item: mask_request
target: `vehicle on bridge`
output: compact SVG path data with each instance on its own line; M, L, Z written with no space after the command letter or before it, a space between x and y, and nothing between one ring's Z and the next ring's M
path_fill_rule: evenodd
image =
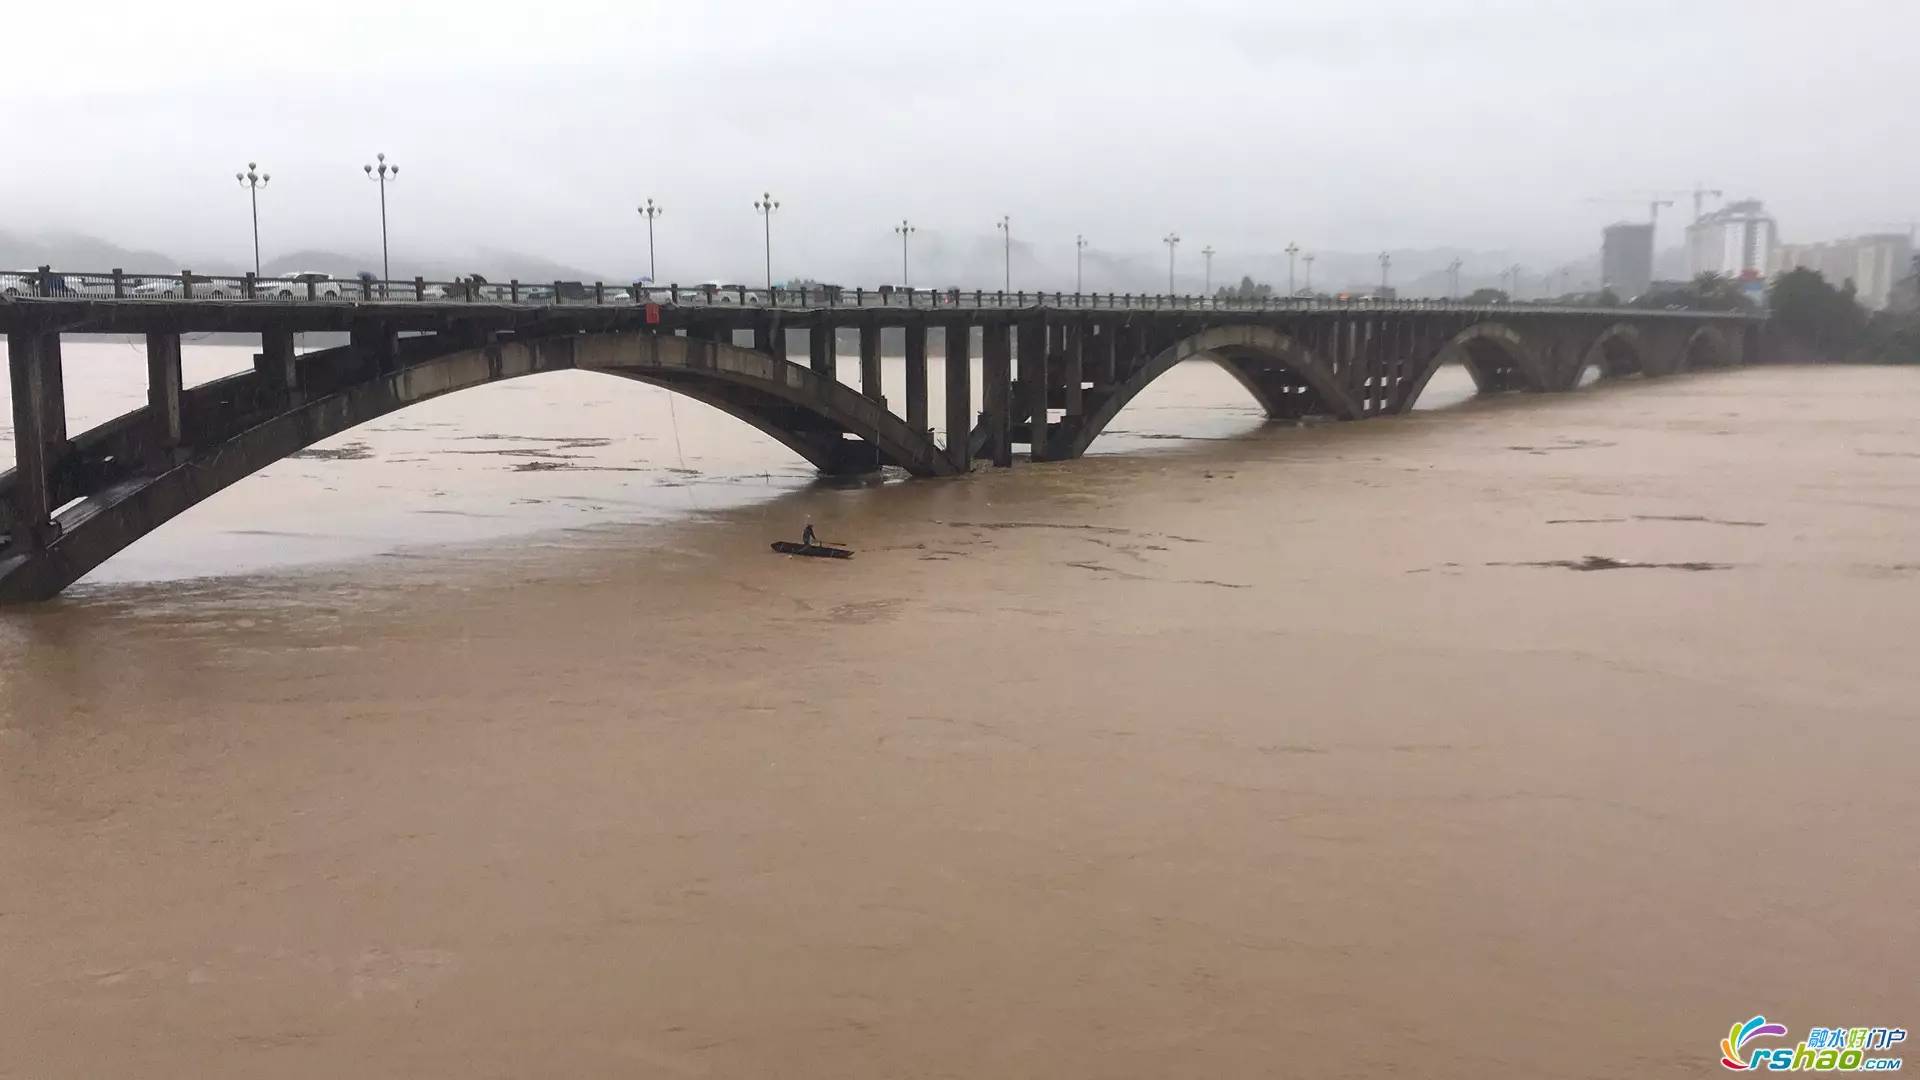
M333 278L331 274L315 271L298 271L275 278L260 278L255 285L256 295L288 299L308 298L340 299L343 294L344 283Z
M130 291L130 295L136 298L147 299L182 298L187 282L195 286L194 296L220 299L237 293L230 293L228 284L205 275L192 274L147 279L136 285ZM199 286L207 286L203 291Z

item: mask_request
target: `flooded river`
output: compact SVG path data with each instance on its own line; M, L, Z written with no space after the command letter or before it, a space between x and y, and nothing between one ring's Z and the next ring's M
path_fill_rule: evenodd
M1450 372L1413 416L1354 424L1265 425L1229 377L1185 364L1128 409L1089 458L936 481L829 484L746 425L627 381L566 372L480 389L398 413L273 467L164 527L55 602L0 616L0 1077L1704 1076L1729 1025L1760 1012L1789 1024L1914 1024L1920 811L1920 370L1764 368L1465 404L1465 377ZM124 345L69 346L75 431L139 403L140 354ZM806 522L860 550L852 562L787 559L766 550ZM246 365L244 351L200 349L198 378Z

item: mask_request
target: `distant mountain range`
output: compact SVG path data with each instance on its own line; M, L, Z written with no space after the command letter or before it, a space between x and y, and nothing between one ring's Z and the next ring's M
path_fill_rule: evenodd
M131 272L175 271L185 269L212 274L242 274L251 267L232 260L192 260L156 251L127 248L99 238L80 234L58 233L32 235L0 229L0 271L32 269L44 265L72 272L106 272L117 268ZM476 273L496 282L517 279L529 282L619 280L613 276L523 253L484 248L466 258L402 258L394 260L391 271L397 280L418 276L439 282ZM318 271L349 279L365 270L377 274L382 270L378 253L367 255L308 248L263 261L262 273L271 277L299 271Z

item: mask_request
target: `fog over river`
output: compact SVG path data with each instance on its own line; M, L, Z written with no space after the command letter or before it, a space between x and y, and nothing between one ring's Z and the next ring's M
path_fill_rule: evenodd
M398 1076L1702 1076L1729 1024L1763 1011L1795 1025L1915 1021L1920 792L1920 370L1769 367L1476 401L1463 374L1444 372L1414 415L1352 424L1267 424L1225 373L1188 363L1136 400L1087 458L928 481L829 482L745 424L647 386L578 372L519 379L406 409L265 470L143 539L58 600L0 615L0 1076L285 1077ZM144 363L132 345L67 344L70 426L75 432L140 404ZM806 520L859 552L849 563L772 555ZM190 382L247 366L244 348L189 351Z

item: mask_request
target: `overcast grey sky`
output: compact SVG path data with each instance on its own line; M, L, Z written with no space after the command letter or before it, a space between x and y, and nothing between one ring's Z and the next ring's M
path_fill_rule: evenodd
M1914 0L1449 1L1101 3L571 2L9 3L4 11L8 37L0 229L81 231L188 256L248 251L247 206L231 175L253 159L274 175L260 205L266 255L307 247L377 252L377 196L359 168L383 150L403 169L390 193L395 252L518 249L617 275L644 271L644 229L635 204L659 199L662 278L759 279L760 223L749 204L764 189L776 193L775 274L892 281L898 220L912 217L934 278L996 267L999 213L1055 272L1071 273L1073 235L1085 232L1096 250L1152 258L1169 228L1184 235L1183 262L1211 243L1222 273L1294 241L1322 251L1449 246L1588 254L1604 222L1646 212L1583 199L1706 182L1767 201L1789 241L1884 228L1920 215ZM1677 243L1685 198L1662 239Z

